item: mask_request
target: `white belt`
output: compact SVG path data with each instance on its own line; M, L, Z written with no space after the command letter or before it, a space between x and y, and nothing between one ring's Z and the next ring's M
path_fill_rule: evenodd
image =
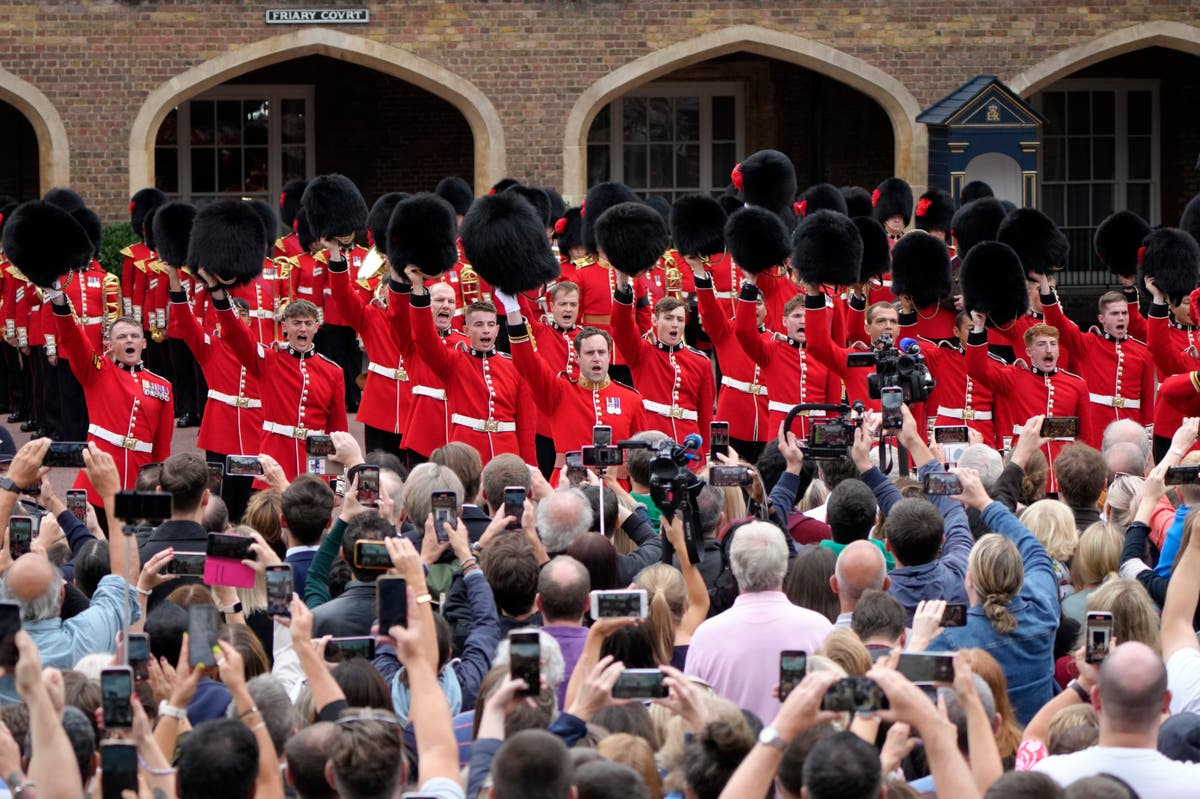
M452 318L462 317L464 313L464 309L460 307L454 310L452 314Z
M314 288L307 286L299 286L295 289L297 293L310 295L314 294Z
M767 387L763 385L735 379L727 376L722 376L721 381L721 385L749 394L756 395L766 395L768 392Z
M407 382L409 378L407 371L402 368L390 368L374 362L368 362L367 371L387 378L391 380Z
M1119 396L1108 396L1089 393L1090 402L1119 409L1140 409L1141 403L1139 399L1130 399Z
M714 289L713 295L718 299L732 299L734 296L734 292L730 291L715 291Z
M263 421L263 427L264 431L299 440L303 440L310 436L317 435L325 435L325 431L321 430L312 430L299 426L284 425L268 421Z
M981 411L976 411L972 409L950 408L939 405L937 409L937 415L957 419L969 421L989 421L993 419L993 412Z
M434 388L422 385L414 385L411 390L412 395L423 396L439 400L444 402L446 399L446 394L444 389Z
M478 432L494 433L499 432L516 432L516 423L512 421L501 421L493 419L486 420L469 417L456 413L451 415L451 422L458 425L463 426Z
M151 442L144 442L130 436L124 436L91 423L88 429L88 434L113 445L136 452L151 453L153 449Z
M789 403L777 401L769 401L768 406L769 410L783 413L787 413L798 403ZM825 410L818 409L816 410L803 410L798 413L799 416L814 417L823 417L827 415Z
M260 309L250 310L248 315L253 318L272 320L274 320L274 313L271 309L261 308Z
M1012 434L1018 436L1022 435L1024 431L1024 425L1013 425L1012 430ZM1065 441L1069 442L1077 440L1073 437L1056 437L1048 439L1051 441Z
M78 319L79 323L86 326L91 325L103 324L105 321L105 316L96 316L94 317L82 317Z
M698 415L697 411L676 406L670 406L652 401L647 399L642 400L643 405L646 410L668 418L684 419L691 421L698 421Z
M208 398L233 407L240 408L262 408L262 403L261 399L231 395L211 389L206 393Z

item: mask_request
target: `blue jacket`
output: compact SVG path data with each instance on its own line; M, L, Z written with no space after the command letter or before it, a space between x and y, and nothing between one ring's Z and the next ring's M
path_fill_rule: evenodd
M964 583L969 553L974 543L965 512L960 503L945 496L932 496L928 499L942 514L944 521L944 540L939 558L926 564L898 566L889 573L891 581L889 591L905 608L910 622L917 606L922 600L945 599L948 603L969 604ZM899 491L879 469L873 467L859 477L873 490L880 509L885 516L902 497ZM919 477L932 472L944 472L942 465L934 460L919 468Z
M1024 564L1024 582L1017 596L1007 606L1018 621L1015 632L1002 635L995 631L985 616L981 604L969 608L966 626L948 629L930 643L928 651L982 648L998 661L1007 679L1008 689L1019 723L1025 725L1054 694L1054 646L1060 611L1053 562L1043 546L1022 523L998 502L992 502L981 514L989 529L1006 537L1016 545Z

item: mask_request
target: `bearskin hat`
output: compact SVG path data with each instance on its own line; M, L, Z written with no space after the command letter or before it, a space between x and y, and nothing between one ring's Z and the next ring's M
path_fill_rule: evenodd
M580 207L576 206L566 209L563 215L554 223L554 239L557 243L559 254L564 258L570 258L570 249L583 246L583 221Z
M927 191L919 198L915 210L915 225L917 229L928 231L940 231L949 234L953 217L956 209L953 197L946 190L935 188Z
M618 271L628 275L635 276L653 267L669 246L669 235L666 222L657 211L641 202L619 204L608 209L596 222L595 232L598 247L609 264Z
M497 182L489 189L488 194L498 194L503 192L513 186L521 185L519 181L513 178L507 177Z
M1195 289L1200 278L1200 246L1192 236L1177 228L1161 228L1151 231L1144 239L1139 257L1144 276L1153 279L1158 289L1168 296L1173 303L1179 303Z
M71 212L71 216L82 226L93 246L93 257L98 257L101 247L103 232L103 225L99 216L87 207Z
M1045 275L1065 267L1070 248L1067 238L1049 217L1040 211L1032 208L1018 208L1007 215L997 231L997 239L1013 248L1021 259L1027 272Z
M468 182L461 177L449 176L443 178L437 185L433 193L447 201L452 207L458 216L463 216L467 213L474 198L473 192Z
M401 275L409 264L415 265L427 276L436 276L452 268L458 259L457 240L457 216L451 204L435 194L420 194L396 203L384 228L383 238L379 242L384 248L389 264L397 275Z
M317 239L308 223L307 213L302 206L297 210L292 224L293 230L296 234L302 249L306 253L310 252L313 244L317 242Z
M951 263L947 245L938 237L918 230L909 232L896 242L891 254L892 291L897 295L910 295L917 307L926 307L933 305L952 293Z
M983 198L994 197L994 192L991 186L986 182L979 180L973 180L964 185L960 192L960 200L963 204Z
M37 286L50 289L60 277L70 271L85 268L94 256L95 249L84 227L68 212L59 207L43 201L30 201L17 206L5 220L2 241L4 252L9 261Z
M731 177L736 188L740 191L747 204L765 208L779 214L790 214L797 191L797 180L794 166L790 158L780 151L768 149L758 151L745 159L733 169Z
M964 204L954 215L951 222L951 231L957 247L958 256L963 259L971 248L982 241L995 240L997 232L1007 213L999 200L992 197L986 197Z
M217 200L201 208L194 218L187 253L186 263L195 270L203 270L226 288L248 284L261 275L266 247L266 231L259 216L249 204L238 200Z
M672 206L669 217L671 239L675 248L680 254L709 257L725 252L724 229L728 216L717 200L708 195L697 194L680 197Z
M294 231L294 222L301 205L303 195L309 182L302 179L294 179L287 182L282 188L279 199L280 217L284 226Z
M146 187L135 192L129 202L130 223L137 235L141 236L145 228L145 214L152 208L160 207L168 201L167 195L159 189L152 187Z
M145 245L153 252L157 252L157 241L153 229L153 222L158 210L162 205L148 209L143 218L143 229L141 232L142 239Z
M972 247L963 262L961 269L964 309L987 314L991 323L995 325L1005 325L1025 314L1030 306L1025 270L1017 253L1006 244L996 241L984 241Z
M859 232L863 243L863 254L859 274L859 283L874 278L881 278L891 270L891 250L887 234L881 223L869 214L852 218L852 220Z
M864 188L859 186L844 186L839 190L842 194L847 206L847 215L853 218L872 216L871 194Z
M477 198L464 219L460 232L463 248L468 261L485 281L509 294L540 287L560 275L560 265L550 249L545 226L534 208L521 197L509 192Z
M252 199L247 202L258 216L263 225L266 243L265 256L270 257L273 251L274 241L279 227L278 220L274 210L270 204L260 199Z
M368 209L362 195L355 184L347 177L337 174L320 176L310 181L304 192L301 202L306 211L309 226L317 239L324 240L348 236L366 228Z
M7 196L3 198L4 202L0 206L0 235L2 235L3 229L6 222L18 206L18 203Z
M913 195L911 187L905 180L897 177L890 177L881 182L872 193L873 216L883 224L890 218L897 215L903 217L905 226L910 223L913 209Z
M371 207L367 220L367 233L370 246L376 249L379 254L386 255L388 236L388 227L395 207L401 202L412 196L402 192L388 192L379 197Z
M725 211L727 215L731 215L745 206L745 204L732 184L717 198L718 202Z
M1190 235L1200 243L1200 194L1190 200L1181 216L1179 227Z
M1131 211L1122 210L1114 213L1101 222L1094 235L1093 243L1096 254L1100 261L1105 264L1114 275L1128 277L1136 275L1138 267L1138 250L1151 229L1147 222Z
M785 263L791 251L788 231L781 218L767 209L752 206L741 208L730 215L725 226L725 237L728 249L734 262L742 269L753 274L758 274Z
M619 182L605 182L596 185L589 189L581 211L583 222L583 243L588 252L594 255L598 252L594 225L601 215L611 207L624 202L638 202L637 196L628 186Z
M801 218L817 210L829 210L847 215L848 209L845 198L838 189L827 183L821 183L808 187L802 195L795 209L797 218Z
M804 282L838 285L849 285L859 282L859 273L863 258L863 241L856 225L845 215L826 210L811 212L798 225L793 235L792 266Z
M551 219L556 220L560 218L565 214L566 208L565 202L560 192L552 187L538 187L545 192L550 201Z
M511 186L503 191L523 197L537 211L539 219L543 219L543 228L549 227L551 223L550 206L550 199L544 190L519 184Z
M56 187L48 190L42 199L43 202L61 209L69 213L87 206L79 193L72 189L63 187ZM141 226L136 224L135 229L141 231ZM144 189L140 191L158 191L151 189Z
M181 201L171 201L155 210L152 227L154 241L157 246L160 259L166 264L177 267L187 265L189 241L197 210L192 204Z

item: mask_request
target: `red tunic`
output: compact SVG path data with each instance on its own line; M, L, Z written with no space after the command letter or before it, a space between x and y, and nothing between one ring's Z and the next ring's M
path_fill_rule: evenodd
M324 324L329 324L353 327L353 323L343 314L341 308L332 301L329 280L328 264L326 264L326 279L323 286L323 296L319 306L325 309ZM344 252L345 263L349 264L350 274L357 276L368 251L360 246L356 246L352 249ZM355 290L362 292L368 302L372 297L371 290L354 281Z
M613 334L618 349L622 351L631 369L636 387L641 395L648 428L661 430L679 443L690 433L699 434L707 446L709 427L713 413L715 388L711 361L699 351L681 344L671 347L639 337L635 323L635 310L628 293L620 292L613 300Z
M169 310L168 337L183 340L192 352L203 373L208 388L206 404L197 439L197 448L223 454L250 455L257 454L262 434L263 415L261 393L257 380L248 373L219 329L206 335L195 317L187 308L186 292L171 293L171 304ZM242 325L239 318L225 324Z
M160 341L164 338L167 325L167 311L169 288L169 282L165 266L154 256L146 265L146 273L145 292L142 309L143 328L153 333L157 330L158 335L156 339Z
M93 351L102 353L106 319L104 280L108 273L95 260L84 273L70 272L64 278L62 287L77 324L82 326L86 337ZM55 335L49 331L53 328L46 326L45 343L48 355L57 354L57 343ZM43 306L43 314L47 313L49 309Z
M263 426L257 451L270 455L278 461L289 481L307 470L306 436L348 430L342 368L312 349L302 353L292 350L287 344L273 343L267 345L256 343L251 332L236 316L227 298L212 301L218 310L223 336L251 377L255 378L263 389Z
M6 338L16 339L19 346L29 346L29 304L27 299L28 293L33 291L32 285L17 268L5 259L3 263L4 279L2 308Z
M1200 355L1192 341L1193 329L1185 328L1169 318L1169 311L1165 305L1152 305L1147 320L1147 346L1162 379L1174 374L1200 369Z
M742 278L741 270L733 260L731 254L727 252L713 258L710 262L707 269L711 278L714 296L723 309L726 318L732 318L736 313L736 299L741 286Z
M806 297L806 333L807 351L818 363L822 364L842 382L848 402L862 401L868 410L880 410L880 401L869 397L868 377L875 371L873 366L848 366L847 357L852 353L866 351L865 347L854 349L841 346L830 336L830 325L835 309L829 306L827 298L823 295ZM851 318L859 319L863 311L858 310ZM833 403L839 402L836 396L826 401Z
M123 256L122 268L120 277L122 314L140 319L140 315L135 316L134 304L135 286L139 282L138 273L145 270L138 264L148 261L153 255L149 247L142 241L138 241L120 251ZM141 305L140 297L136 304Z
M757 275L755 283L763 297L766 308L765 324L768 329L774 332L785 332L782 323L784 315L783 309L787 302L800 291L787 275L781 267ZM833 327L836 340L840 342L844 340L844 333L840 324Z
M409 296L412 311L410 320L412 335L422 360L443 379L450 418L449 440L467 443L478 450L485 465L498 454L506 452L517 454L527 463L536 463L535 434L537 419L532 397L523 388L521 377L509 357L493 349L487 352L477 352L466 346L444 347L433 322L429 294Z
M613 441L627 439L647 428L640 395L635 391L609 379L597 384L582 378L573 378L555 371L540 354L527 326L524 335L510 329L513 362L530 389L535 402L544 416L553 419L553 435L556 452L561 454L592 444L593 426L598 425L611 425Z
M767 373L747 355L740 344L725 304L721 303L711 280L697 282L696 289L701 325L708 335L716 352L722 375L718 392L715 419L729 422L731 438L760 442L769 440L775 433L768 423L768 405L769 395L766 380ZM771 334L757 327L754 309L750 309L749 323L754 336L768 341Z
M1122 419L1131 419L1146 427L1153 423L1153 401L1155 386L1154 366L1149 350L1142 342L1127 337L1119 340L1097 330L1084 333L1066 317L1056 299L1048 304L1043 297L1043 309L1047 323L1059 329L1061 348L1066 349L1088 387L1092 408L1094 440L1084 440L1093 447L1100 448L1103 430L1109 423Z
M336 270L331 263L329 274L332 305L337 307L339 314L361 335L368 357L367 377L356 419L376 429L397 434L402 433L410 412L412 397L410 377L404 358L401 354L398 339L400 334L388 318L387 311L381 306L366 300L356 283L352 283L344 260Z
M574 338L581 329L577 326L567 329L561 327L549 316L539 319L537 305L522 293L518 298L519 305L526 319L538 353L555 374L562 374L571 379L577 379L579 375L579 366L574 347ZM537 435L547 438L554 438L553 420L538 407Z
M166 379L147 370L140 363L131 369L120 365L93 348L71 316L68 307L54 306L58 312L54 316L60 351L69 361L72 371L83 387L89 415L89 440L113 457L120 475L122 489L133 489L140 467L148 463L162 461L170 455L174 418L171 385ZM89 481L84 470L80 470L73 487L87 490L89 503L100 506L101 499Z
M290 295L293 300L302 299L312 302L318 308L318 320L324 323L324 301L327 278L326 271L326 254L322 252L313 255L303 253L295 256L289 277L291 286Z
M957 311L937 305L916 309L910 313L899 312L900 337L920 337L931 341L952 340L957 339L956 325Z
M590 256L576 262L577 266L575 281L580 286L580 300L579 319L581 325L596 327L608 332L615 337L616 333L613 327L615 272L610 266ZM612 357L612 365L626 365L625 355L618 346ZM633 319L634 329L640 329Z
M935 417L934 426L954 426L965 425L979 432L983 437L984 443L990 446L997 446L993 396L989 387L967 375L965 350L961 347L944 342L922 341L921 351L931 375L937 380L925 406L925 416Z
M463 316L466 305L479 301L491 301L491 288L478 274L470 264L463 249L461 239L456 242L458 260L452 268L428 283L444 283L454 288L455 298L454 327L461 330L466 322Z
M274 246L274 257L287 257L289 258L306 253L297 234L293 232L283 237L277 239Z
M1035 415L1058 416L1077 416L1080 420L1080 441L1098 440L1092 419L1088 388L1084 380L1059 368L1049 373L1033 370L1017 365L1005 365L987 356L984 334L972 333L966 356L967 374L992 390L995 404L997 437L1001 439L1011 435L1015 444L1026 421ZM1048 491L1058 490L1053 475L1054 459L1070 440L1053 440L1042 449L1049 464Z

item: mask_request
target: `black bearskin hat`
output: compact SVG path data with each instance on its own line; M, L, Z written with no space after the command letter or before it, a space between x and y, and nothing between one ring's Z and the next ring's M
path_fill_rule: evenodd
M457 218L454 208L445 200L435 194L420 194L398 202L394 207L386 224L384 238L376 244L384 247L388 262L395 274L402 275L409 264L416 265L424 275L436 276L452 268L458 259L457 240Z
M669 235L666 222L659 212L641 202L619 204L608 209L596 222L595 233L598 247L609 264L618 271L628 275L635 276L653 267L669 247Z
M203 270L225 288L248 284L261 274L266 250L266 231L259 216L249 204L238 200L218 200L201 208L194 217L187 254L187 264L196 271Z
M270 204L260 199L252 199L247 202L258 216L263 225L266 244L265 257L270 257L273 251L274 241L279 227L278 220L274 210Z
M859 282L859 272L863 258L863 241L856 225L847 216L831 211L824 210L811 213L800 222L793 235L792 265L803 282L839 285L851 285Z
M461 177L453 176L443 177L433 192L438 196L447 201L455 211L458 216L463 216L467 213L474 198L473 192L468 182Z
M881 182L872 194L873 216L883 224L890 218L897 215L903 217L905 226L910 223L913 209L913 195L911 187L905 180L897 177L890 177Z
M873 210L871 200L871 195L866 189L859 186L844 186L839 189L847 205L847 215L853 218L872 216Z
M806 189L797 205L796 216L801 218L818 210L829 210L847 215L848 209L845 197L838 189L827 183L819 183Z
M735 167L732 173L733 184L740 190L747 204L768 209L778 214L790 214L797 191L797 180L794 166L790 158L780 151L768 149L758 151L745 159Z
M949 234L953 217L956 209L953 197L946 190L935 188L926 192L918 200L915 211L915 225L917 229L928 231L939 231Z
M1065 267L1070 248L1067 238L1049 217L1040 211L1030 208L1019 208L1008 214L997 231L997 240L1009 245L1016 251L1028 273L1045 274L1060 270Z
M1177 228L1160 228L1152 231L1145 238L1139 255L1144 276L1153 279L1157 287L1175 304L1182 302L1195 289L1200 278L1200 246L1189 234Z
M369 243L380 255L386 256L389 224L394 210L399 203L410 198L409 194L401 192L388 192L379 197L371 207L367 220L367 232Z
M70 271L85 268L94 256L94 247L85 229L71 214L59 207L42 201L30 201L17 206L4 222L2 243L7 259L32 282L41 288L51 288L60 277Z
M1131 211L1123 210L1114 213L1101 222L1094 235L1093 244L1097 256L1109 269L1114 275L1128 277L1136 275L1138 267L1138 250L1151 229L1147 222Z
M859 274L859 283L874 278L881 278L891 270L891 253L887 234L881 223L868 214L851 219L860 233L863 244L863 254Z
M103 232L103 225L99 216L87 207L71 212L71 216L83 227L93 245L94 250L93 257L98 257L101 247Z
M725 226L725 237L728 249L734 262L747 273L758 274L785 263L791 251L788 231L782 219L776 214L766 209L752 206L741 208L730 215Z
M1190 235L1200 243L1200 194L1190 200L1181 216L1179 227Z
M975 180L967 183L960 191L960 201L964 204L983 198L987 198L994 197L994 192L990 185L983 181Z
M554 227L554 238L558 246L559 254L564 258L570 258L570 249L583 246L583 221L580 207L576 206L566 209L563 216L556 220Z
M464 219L460 234L466 258L485 281L509 294L540 287L560 275L560 264L551 251L544 224L533 207L521 197L510 193L502 193L477 199Z
M1026 275L1019 256L1010 246L997 241L984 241L972 247L963 262L961 269L964 308L969 311L975 311L988 314L990 324L1005 325L1025 314L1030 308Z
M41 200L45 203L54 206L69 213L86 205L82 197L73 189L62 187L56 187L48 190ZM140 191L157 191L150 189L144 189ZM141 227L136 225L136 230L140 231ZM131 215L133 210L131 201Z
M940 238L919 230L909 232L896 242L891 254L892 291L897 295L910 295L917 307L926 307L933 305L951 294L952 288L951 266L948 248Z
M158 206L149 209L145 214L143 220L143 229L141 232L142 239L145 245L153 252L158 252L157 243L153 229L153 222L158 210L162 206Z
M155 211L152 227L154 240L161 260L170 266L181 267L187 264L189 241L192 228L198 210L191 204L183 201L172 201L162 206Z
M145 187L134 193L129 203L130 223L137 235L141 236L145 228L145 215L152 208L156 208L164 204L168 201L167 195L159 189L151 187Z
M279 199L280 216L284 225L294 232L294 222L301 205L303 195L309 182L302 179L294 179L287 182L282 188Z
M349 178L338 174L320 176L310 181L304 192L301 202L306 212L309 225L316 239L323 240L350 236L361 230L365 230L368 211L365 201L357 187Z
M951 224L951 231L957 247L957 255L963 259L972 247L983 241L995 240L997 232L1007 213L1000 201L992 197L985 197L963 205L954 215Z
M503 191L507 193L515 194L522 197L533 206L538 215L539 219L543 220L543 227L547 228L551 226L550 199L544 190L522 185L513 185Z
M625 184L618 182L604 182L596 185L589 189L581 211L583 222L583 243L588 252L594 255L598 252L595 231L595 225L600 216L611 207L624 202L639 202L636 194Z
M671 239L676 250L683 255L709 257L722 253L725 249L724 229L728 216L717 200L708 195L697 194L680 197L671 208L669 219Z

